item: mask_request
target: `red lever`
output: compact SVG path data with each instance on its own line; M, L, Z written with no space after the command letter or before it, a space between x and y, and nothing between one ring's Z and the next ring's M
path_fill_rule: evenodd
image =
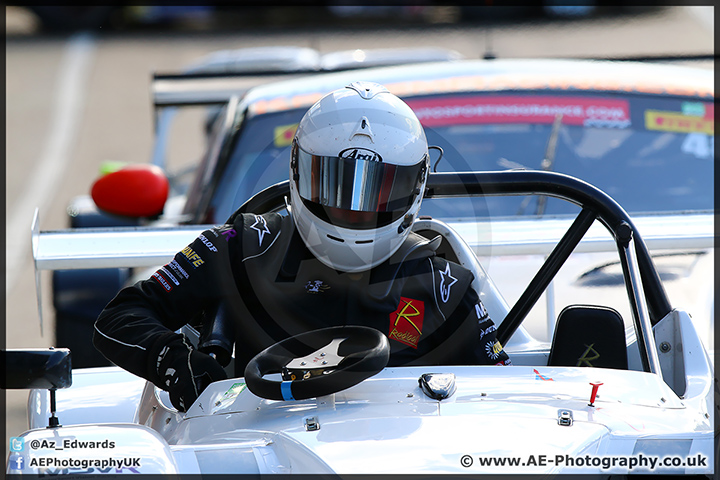
M603 385L603 383L592 383L591 381L592 388L593 386L590 399L590 403L587 405L594 407L594 402L596 398L597 392L599 388L600 385Z

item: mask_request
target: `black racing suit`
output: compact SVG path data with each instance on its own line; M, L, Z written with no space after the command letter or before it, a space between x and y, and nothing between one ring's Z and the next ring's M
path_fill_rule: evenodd
M311 254L296 231L291 217L272 213L264 215L243 214L232 217L230 223L206 231L148 279L120 291L99 316L95 326L93 343L110 361L164 388L154 359L171 340L179 338L180 334L172 332L185 324L198 325L206 321L205 313L216 311L220 301L235 320L235 374L241 377L248 361L263 349L289 336L315 329L349 324L375 327L387 335L391 346L390 366L414 364L430 365L449 364L510 364L509 358L495 339L495 327L471 284L474 276L467 269L436 256L428 240L413 233L390 259L370 271L352 274L339 272L324 265Z

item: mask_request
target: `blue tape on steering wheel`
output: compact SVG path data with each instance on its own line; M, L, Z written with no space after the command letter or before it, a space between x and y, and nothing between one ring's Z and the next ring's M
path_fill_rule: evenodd
M281 390L281 394L284 400L289 401L289 400L293 400L294 401L295 399L292 394L291 387L291 383L293 382L287 381L283 381L280 385Z

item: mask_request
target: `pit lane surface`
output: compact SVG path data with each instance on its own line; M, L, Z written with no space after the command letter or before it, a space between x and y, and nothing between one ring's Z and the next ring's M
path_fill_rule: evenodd
M6 322L7 348L52 346L53 319L47 271L43 276L44 336L40 334L30 243L30 226L34 208L40 207L40 229L45 230L67 227L65 208L73 196L87 193L103 161L148 162L151 150L153 121L149 85L152 72L173 72L214 50L271 45L308 46L323 52L346 49L433 46L451 48L470 58L480 58L488 47L499 57L515 58L553 56L616 56L708 53L713 51L713 7L671 7L646 14L569 20L545 20L532 23L505 23L494 26L468 24L397 28L386 26L369 29L280 29L246 32L123 33L91 32L52 36L25 33L22 15L13 7L7 7L6 76L6 242ZM195 122L201 117L191 115L173 135L176 140L169 154L179 163L193 162L202 152L203 140ZM6 438L26 430L26 391L7 392ZM693 63L711 69L712 62Z

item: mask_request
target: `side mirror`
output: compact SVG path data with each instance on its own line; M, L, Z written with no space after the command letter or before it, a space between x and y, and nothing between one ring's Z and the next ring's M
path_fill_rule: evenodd
M72 385L71 362L71 353L69 349L63 348L37 349L7 350L1 352L4 358L5 372L2 389L52 389L67 388Z
M169 193L169 182L162 169L154 165L144 164L142 165L130 165L103 176L96 180L91 189L91 196L98 208L108 213L122 216L135 217L153 217L158 215L162 212Z

